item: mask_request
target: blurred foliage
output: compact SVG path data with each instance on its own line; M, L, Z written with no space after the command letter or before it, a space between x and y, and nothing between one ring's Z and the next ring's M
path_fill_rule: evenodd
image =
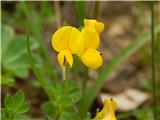
M26 101L24 101L25 97L24 98L24 93L20 90L13 96L9 94L7 94L4 100L4 104L5 106L6 107L2 108L1 112L2 110L2 119L5 120L14 120L25 119L25 116L23 116L23 113L25 113L29 110L30 106L30 102Z
M76 115L78 110L77 110L75 105L74 104L78 102L82 96L81 90L80 89L76 87L75 83L74 83L71 81L70 81L66 83L68 84L64 83L66 82L60 83L55 83L52 85L48 84L46 87L50 100L42 105L43 110L48 114L48 116L52 117L53 118L59 118L61 120L65 120L67 119L72 120L72 119L74 120L77 115ZM67 85L67 90L66 88Z
M106 64L102 69L102 70L99 75L95 82L94 82L92 86L89 90L87 94L82 100L80 109L80 113L82 117L84 116L91 105L91 104L96 96L97 92L99 91L103 84L103 83L107 81L107 79L111 73L115 70L118 65L120 65L121 62L130 56L140 48L147 42L149 41L149 39L151 36L149 32L146 32L137 37L137 39L132 42L129 46L123 49L115 56L111 62ZM155 29L155 30L156 35L159 31L160 33L160 26L157 26Z
M13 77L17 77L24 78L28 77L28 74L30 66L28 62L28 59L26 47L26 40L24 35L15 35L14 30L10 27L6 25L5 25L3 26L2 27L2 77L1 84L3 85L7 85L12 86L14 82ZM37 48L39 46L34 42L33 38L31 41L32 41L31 49L33 50Z
M13 2L14 7L15 5L14 11L10 11L10 12L2 10L2 29L1 27L2 35L2 50L1 54L2 58L2 70L1 83L2 85L11 86L15 85L14 79L18 77L18 78L25 79L29 76L29 71L30 67L33 70L35 77L34 81L37 81L39 87L43 87L45 92L48 96L49 100L44 103L41 107L45 114L46 119L59 118L62 120L70 119L77 120L83 118L86 120L91 120L91 115L87 112L101 87L108 79L109 75L113 73L117 66L121 64L121 62L126 60L130 56L134 53L139 50L145 64L147 65L151 61L148 61L149 55L152 53L148 53L148 46L141 48L144 44L149 41L150 36L150 32L144 33L140 33L136 40L135 40L127 47L123 49L112 59L110 63L105 64L99 72L98 77L87 92L88 87L87 83L88 77L88 69L80 64L80 63L74 55L75 64L71 70L73 74L71 76L75 82L78 79L79 75L83 74L82 86L82 90L78 88L76 84L71 81L67 84L68 88L66 92L65 87L65 83L60 80L60 76L59 72L52 63L53 63L49 56L49 52L48 48L45 44L43 34L47 25L53 25L55 22L55 14L53 5L53 1L42 1L36 3L32 1L29 2L21 1L18 2ZM22 91L18 91L14 96L7 94L4 100L4 106L5 107L1 108L3 120L20 120L30 119L23 114L28 111L30 106L29 102L24 102L24 95ZM151 111L151 107L147 108L137 109L128 113L122 113L118 114L118 118L123 120L129 118L130 116L138 120L152 120ZM79 27L81 27L83 23L83 19L88 17L86 12L87 6L85 1L77 1L75 2L79 19ZM152 91L150 79L140 81L142 88L150 92ZM144 26L150 22L148 19L144 21L144 7L142 3L141 5L140 16L143 27L148 28ZM159 40L157 37L156 46L156 54L159 54ZM26 27L27 19L29 22L29 27L27 26L26 36L24 35ZM156 26L156 34L160 31L160 26ZM65 21L64 19L64 25L69 25ZM159 58L157 57L156 62L159 63ZM76 104L80 102L79 106ZM139 3L135 3L139 5Z

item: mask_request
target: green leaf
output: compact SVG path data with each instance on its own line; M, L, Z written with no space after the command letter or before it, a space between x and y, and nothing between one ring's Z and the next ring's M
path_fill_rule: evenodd
M45 103L41 106L45 113L51 117L55 117L56 115L56 108L53 103L53 102L50 101Z
M14 108L14 104L13 100L14 100L12 96L9 94L7 94L4 100L4 104L7 109L13 109Z
M1 108L1 116L2 120L7 120L7 119L8 113L7 115L8 112L6 108Z
M29 116L22 114L16 114L14 118L14 120L32 120L34 119L30 119Z
M75 120L76 110L74 106L72 105L65 107L61 113L60 116L60 120ZM76 120L77 120L77 119L76 118Z
M69 91L68 89L68 95L72 101L72 103L76 103L81 99L82 95L82 91L78 88L76 86L72 81L69 81L68 83L68 87Z
M86 96L85 95L81 102L79 113L81 117L84 117L92 103L100 89L103 85L108 79L108 78L112 73L121 63L123 61L133 54L135 52L146 43L149 41L150 37L151 37L150 32L146 32L137 37L137 39L132 42L129 46L123 49L112 59L110 63L108 63L105 65L104 66L99 74L98 78L95 81L92 86L89 90ZM160 26L157 26L155 30L155 33L158 33L160 30Z
M26 101L28 102L24 102L22 106L17 110L17 113L24 113L28 111L30 107L30 102Z
M15 108L14 107L15 110L19 109L19 106L20 108L23 104L24 100L24 93L20 90L15 94L14 98L14 102Z
M73 115L75 114L67 112L63 112L60 117L60 120L74 120Z
M2 57L3 55L5 52L5 51L9 44L11 39L14 37L14 31L11 27L7 26L2 26L2 31L1 36L2 34L1 43L2 41L1 45L2 44L1 48L2 46Z
M81 27L83 25L83 21L86 16L86 4L85 6L86 2L84 1L76 1L76 5L78 13L79 21Z
M2 65L4 69L6 72L11 71L15 74L13 76L15 75L22 78L26 78L28 75L28 71L29 65L27 53L26 44L27 44L26 37L24 35L14 36L14 32L12 28L6 25L2 27L2 47ZM38 46L39 45L34 42L34 39L32 39L32 44L31 49L36 49Z
M27 21L26 32L26 38L27 42L26 47L27 45L27 52L29 61L32 69L34 73L37 78L37 80L39 80L40 85L44 87L45 85L43 73L42 75L39 69L38 70L34 63L34 60L31 53L30 37L29 26L29 20Z
M14 80L10 75L6 74L7 75L2 75L1 77L1 81L0 81L2 86L10 86L8 87L14 86L15 83Z

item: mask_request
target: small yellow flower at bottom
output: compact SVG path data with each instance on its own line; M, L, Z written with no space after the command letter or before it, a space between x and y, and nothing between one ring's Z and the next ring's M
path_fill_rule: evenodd
M116 108L117 110L117 104L115 100L111 99L105 99L104 105L101 111L97 113L96 117L92 120L116 120L115 113Z

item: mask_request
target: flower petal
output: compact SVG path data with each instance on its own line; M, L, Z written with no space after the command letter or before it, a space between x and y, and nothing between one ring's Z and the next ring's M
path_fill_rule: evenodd
M106 99L104 103L104 105L101 111L97 113L96 118L95 116L94 120L116 120L115 113L116 108L117 110L117 105L116 101L115 101L112 99Z
M84 19L84 23L85 27L88 27L94 29L100 34L104 29L104 24L101 22L97 22L96 20L92 19Z
M54 49L58 52L59 52L64 49L68 49L72 51L71 52L75 53L76 49L77 42L79 38L80 34L79 30L73 27L69 26L65 26L59 29L53 34L52 39L52 45Z
M68 49L70 49L73 54L76 54L77 52L77 44L79 43L77 43L80 37L81 32L77 29L73 27L72 27L69 39L68 46L67 45Z
M59 53L57 57L58 59L59 64L63 66L65 65L65 62L69 64L71 68L73 64L73 60L72 55L70 51L65 49L66 50L63 50Z
M95 69L101 66L102 64L102 58L100 54L96 49L90 48L88 49L82 54L81 59L84 64L88 67L92 69Z
M93 29L89 28L83 28L81 32L81 34L80 38L78 42L77 51L79 53L76 53L80 56L81 56L83 52L89 48L92 48L97 49L99 45L100 41L98 33Z

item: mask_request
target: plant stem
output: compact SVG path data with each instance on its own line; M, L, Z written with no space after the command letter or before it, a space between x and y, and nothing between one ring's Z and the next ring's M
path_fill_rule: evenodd
M77 15L78 13L80 28L83 24L83 21L86 16L86 5L85 1L76 1Z
M63 74L64 86L64 92L66 96L67 93L67 88L68 80L68 76L67 63L64 67L63 65Z
M155 64L155 45L154 30L154 2L151 2L151 46L152 54L151 58L152 66L152 87L153 101L153 114L154 120L157 120L157 107L156 103L157 105L156 96L156 79Z
M59 1L54 1L54 4L56 16L56 20L57 28L60 28L62 25L62 18L60 6Z
M68 81L68 76L67 65L65 67L65 81Z
M62 78L64 81L68 81L68 76L67 65L66 65L62 67Z
M84 71L84 78L82 83L82 87L83 95L85 94L87 84L88 78L88 68L85 68Z

